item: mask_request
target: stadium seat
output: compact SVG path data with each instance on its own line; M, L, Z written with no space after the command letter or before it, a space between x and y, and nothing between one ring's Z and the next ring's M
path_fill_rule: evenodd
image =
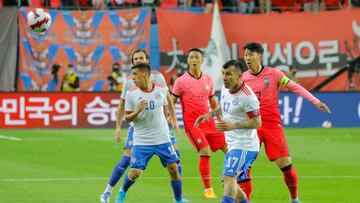
M103 91L103 88L106 81L104 80L96 80L96 81L93 86L92 91Z

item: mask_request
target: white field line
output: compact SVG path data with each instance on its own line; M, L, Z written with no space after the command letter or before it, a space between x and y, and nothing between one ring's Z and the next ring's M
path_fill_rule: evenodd
M106 177L90 178L82 177L84 178L18 178L4 179L0 179L0 182L44 182L63 181L92 181L107 180L110 178ZM348 175L350 176L301 176L298 178L303 179L360 179L360 176L354 176ZM254 176L253 179L281 179L284 177L282 176ZM166 177L162 176L164 177L141 177L141 179L156 180L166 180L170 178L171 177ZM183 179L191 180L200 179L200 177L183 177ZM210 177L213 179L221 179L221 177Z
M0 135L0 139L4 139L16 141L20 141L23 139L19 138L10 136L3 135Z

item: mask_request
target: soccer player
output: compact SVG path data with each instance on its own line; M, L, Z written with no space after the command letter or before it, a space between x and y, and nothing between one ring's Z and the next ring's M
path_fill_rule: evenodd
M299 203L298 190L298 178L294 167L293 167L289 152L287 143L283 131L281 118L278 106L279 88L283 86L312 102L316 107L322 111L331 113L330 111L326 104L325 104L315 97L300 85L292 81L279 70L275 68L262 66L261 62L264 50L262 46L259 43L253 42L247 44L243 47L244 53L244 58L248 66L249 70L243 74L243 81L254 91L260 102L260 112L262 120L262 124L258 131L260 143L264 143L266 155L270 161L275 162L282 172L284 176L284 180L289 190L292 203ZM247 195L249 200L252 188L252 187L249 173L249 178L241 180L240 185Z
M171 185L173 189L175 200L178 203L182 203L182 181L178 170L177 163L179 159L171 143L169 136L169 129L164 112L167 104L167 97L168 91L167 87L161 86L155 83L151 82L150 77L151 70L148 64L137 64L132 67L132 74L136 87L129 89L125 99L125 119L129 122L134 122L133 144L134 144L132 151L130 169L129 173L125 176L123 185L121 187L116 202L120 203L124 202L128 190L135 182L147 165L152 156L155 154L159 157L163 166L167 168L171 178Z
M133 127L131 123L128 132L128 136L126 141L122 158L116 165L110 178L108 184L103 192L100 197L100 201L104 203L108 203L110 200L111 193L114 187L129 166L130 162L131 151L133 144ZM116 138L117 142L121 142L121 128L124 115L125 99L128 90L136 85L133 80L133 76L129 76L126 80L123 86L123 89L121 93L121 99L117 110L116 133ZM149 64L149 58L145 50L139 49L134 51L131 57L132 64L146 63ZM174 105L171 103L172 101L171 97L168 93L167 97L169 110L171 115L173 126L175 126L176 131L179 131L175 113ZM161 85L166 86L165 80L161 73L157 71L151 71L150 79L151 81ZM176 146L176 139L170 130L171 140L174 146L179 157L180 157L180 153ZM179 160L178 167L181 174L181 165Z
M246 195L236 183L236 180L238 176L246 177L250 167L255 160L259 151L259 141L256 129L260 126L261 122L259 107L259 102L252 90L242 81L242 71L246 66L245 61L230 60L224 64L222 72L224 85L221 90L221 108L219 107L209 113L199 117L196 122L195 127L212 117L221 113L222 113L224 119L216 124L217 131L225 131L225 137L228 149L224 162L223 169L224 193L222 200L222 203L235 203L247 203L248 201Z
M194 48L188 51L187 62L189 66L189 70L175 80L174 86L171 92L175 104L178 98L180 98L183 114L185 132L200 156L198 167L201 175L205 190L204 194L205 198L212 199L217 198L211 185L210 174L210 155L212 149L213 153L219 149L226 153L226 144L223 132L216 132L215 124L212 118L198 127L193 127L198 116L208 113L209 111L208 105L210 105L213 110L217 107L217 102L214 96L214 87L213 82L210 76L201 72L200 68L203 61L203 53L200 49ZM217 119L220 119L219 114Z

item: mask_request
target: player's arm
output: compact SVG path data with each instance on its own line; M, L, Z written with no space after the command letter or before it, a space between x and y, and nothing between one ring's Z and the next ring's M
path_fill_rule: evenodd
M259 115L255 116L251 116L249 115L254 113L252 112L247 112L247 113L249 117L247 120L239 122L220 121L216 124L216 127L217 131L229 131L235 129L255 129L261 126L261 118Z
M175 105L175 103L173 99L169 93L167 93L166 98L167 96L166 100L167 98L168 107L171 119L173 129L174 128L175 128L177 136L178 134L179 136L180 131L176 116Z
M210 97L209 100L210 105L213 110L215 110L218 106L217 100L216 99L214 95ZM219 114L216 115L218 120L220 120L218 121L222 120L222 117L220 112ZM220 111L221 113L221 110Z
M214 110L208 113L198 117L194 125L194 127L198 127L198 126L206 121L211 118L215 116L221 116L221 107L219 106L217 106Z
M137 117L137 116L143 109L147 107L148 103L146 100L142 100L134 110L135 111L129 112L131 111L127 112L126 112L125 116L125 120L129 122L130 122L134 121Z
M125 101L122 99L120 99L120 102L117 109L117 113L116 126L116 136L115 138L117 142L120 142L121 140L121 128L124 116Z
M297 83L296 83L288 78L287 76L283 75L281 79L280 80L279 84L287 88L291 91L305 98L315 105L316 107L322 111L326 112L331 113L331 112L327 105L314 96L308 91L303 87Z

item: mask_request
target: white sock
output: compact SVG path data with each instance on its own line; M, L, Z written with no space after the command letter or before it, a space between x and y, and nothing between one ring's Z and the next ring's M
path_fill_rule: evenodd
M104 192L104 193L109 192L111 193L113 189L113 187L108 184Z

